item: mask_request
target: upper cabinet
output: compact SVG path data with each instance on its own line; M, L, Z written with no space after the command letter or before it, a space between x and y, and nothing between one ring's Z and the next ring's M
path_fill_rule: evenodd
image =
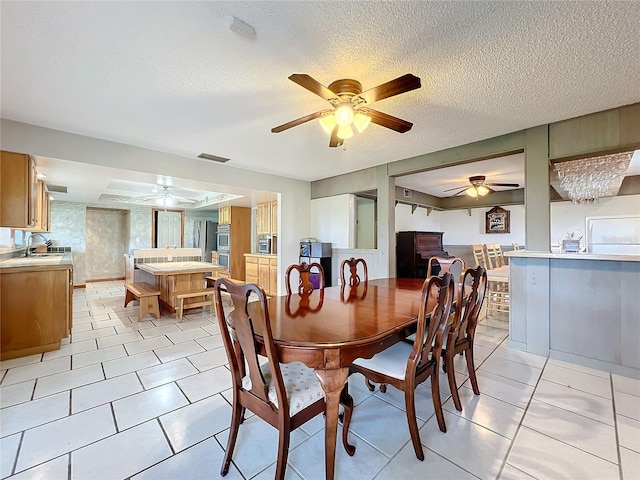
M0 163L0 227L8 227L36 231L50 231L50 198L43 181L37 179L35 161L30 155L12 152L2 151Z
M225 207L220 207L219 210L219 214L218 223L221 224L231 224L231 209L230 205Z
M50 217L50 195L43 180L37 180L37 219L34 231L49 232L51 224Z
M36 227L37 219L37 195L38 191L35 161L30 155L11 152L2 151L0 162L0 226L16 228L31 229Z
M257 222L257 235L277 235L277 201L271 201L273 202L258 203L256 216Z

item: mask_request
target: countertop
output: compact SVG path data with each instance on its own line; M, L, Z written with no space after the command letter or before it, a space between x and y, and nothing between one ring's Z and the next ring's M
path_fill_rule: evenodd
M244 255L245 257L249 256L256 257L260 257L277 258L277 254L270 254L252 253L245 253Z
M27 257L23 256L10 258L6 260L0 261L0 269L11 269L15 268L28 269L36 269L41 270L55 268L69 268L73 266L72 254L70 252L65 254L57 254L45 256L37 256Z
M151 263L140 263L136 266L141 270L145 271L154 275L168 275L186 273L207 273L225 269L226 267L216 264L198 261L188 261L184 262L173 262Z
M556 253L536 251L519 250L515 251L509 251L504 253L504 256L516 258L541 258L556 259L579 260L594 260L617 261L640 262L640 255L608 254L580 253Z

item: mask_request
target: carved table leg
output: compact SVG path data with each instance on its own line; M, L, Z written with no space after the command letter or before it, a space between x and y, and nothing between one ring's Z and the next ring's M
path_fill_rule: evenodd
M335 460L338 420L340 399L342 390L348 376L348 368L337 368L328 370L316 370L316 374L320 381L325 394L326 407L325 426L325 472L327 480L334 480Z

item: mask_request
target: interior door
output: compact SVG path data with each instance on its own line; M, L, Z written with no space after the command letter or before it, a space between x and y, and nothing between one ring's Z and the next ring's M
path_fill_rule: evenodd
M172 247L181 247L182 217L181 212L163 211L157 211L157 245L160 247L168 245Z

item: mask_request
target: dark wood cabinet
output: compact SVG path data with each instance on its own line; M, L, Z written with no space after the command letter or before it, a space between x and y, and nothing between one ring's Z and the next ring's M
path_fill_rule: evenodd
M443 232L404 231L397 233L396 244L396 253L397 277L418 278L426 278L427 264L430 257L434 256L449 257L448 252L443 250Z

